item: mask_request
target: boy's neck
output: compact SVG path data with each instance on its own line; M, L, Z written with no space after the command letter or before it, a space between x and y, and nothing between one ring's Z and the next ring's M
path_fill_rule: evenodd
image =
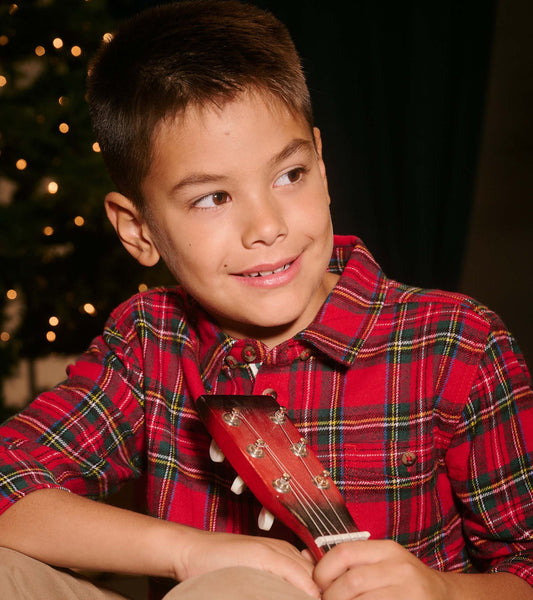
M223 318L215 318L221 329L228 335L237 339L254 339L263 343L269 350L287 341L292 338L298 333L307 327L315 318L324 303L322 302L313 313L312 317L305 322L301 322L300 320L274 327L265 327L231 321ZM323 302L324 302L335 286L340 277L338 274L328 272L323 280L324 292Z

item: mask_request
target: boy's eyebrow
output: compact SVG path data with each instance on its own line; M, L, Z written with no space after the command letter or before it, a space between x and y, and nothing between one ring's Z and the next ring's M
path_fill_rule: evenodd
M270 167L272 167L289 158L300 150L311 153L314 147L310 140L302 138L296 138L290 142L277 154L268 161ZM188 186L222 182L229 178L224 175L204 173L193 173L185 177L172 187L170 194L172 195L176 193L180 190Z
M192 173L181 180L175 185L172 188L170 192L171 195L188 186L205 184L219 182L228 178L223 175L203 173Z
M302 138L295 138L276 155L269 160L269 164L273 166L289 158L294 154L303 149L303 150L307 152L311 152L314 146L310 140Z

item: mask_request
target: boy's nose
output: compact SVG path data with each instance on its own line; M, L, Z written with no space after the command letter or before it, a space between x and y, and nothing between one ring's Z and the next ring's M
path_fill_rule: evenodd
M288 231L287 226L277 202L271 198L262 198L248 202L243 210L242 242L245 247L250 248L258 244L271 245L279 239L286 236Z

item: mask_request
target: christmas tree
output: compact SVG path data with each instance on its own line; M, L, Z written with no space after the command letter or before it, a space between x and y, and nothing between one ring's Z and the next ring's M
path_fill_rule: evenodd
M0 6L0 321L0 384L19 358L34 360L51 353L76 354L85 349L92 338L99 333L110 311L130 294L145 287L169 282L169 276L163 265L149 271L137 265L120 245L105 216L102 198L112 188L91 129L86 101L86 79L91 57L114 29L115 23L105 0L70 0L68 10L62 1L41 0Z

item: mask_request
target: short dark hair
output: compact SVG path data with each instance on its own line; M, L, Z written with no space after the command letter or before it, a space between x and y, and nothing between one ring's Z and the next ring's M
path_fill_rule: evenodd
M312 129L313 121L310 97L301 62L287 28L269 12L237 0L183 0L145 10L124 23L109 42L103 44L89 68L88 89L89 107L94 129L108 170L118 190L129 197L140 210L144 209L141 186L149 171L152 155L152 140L157 125L165 117L182 114L188 106L200 107L210 103L221 105L233 99L241 92L252 90L279 99L294 113L302 116Z

